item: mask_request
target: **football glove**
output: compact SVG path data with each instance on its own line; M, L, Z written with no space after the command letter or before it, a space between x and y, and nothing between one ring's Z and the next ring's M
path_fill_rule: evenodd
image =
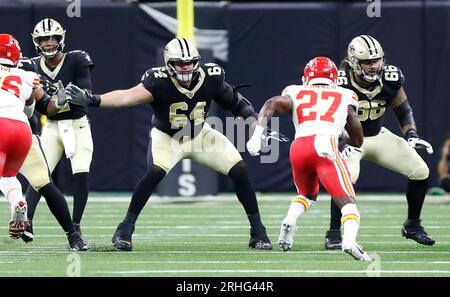
M427 153L429 154L433 154L433 149L430 143L418 137L409 137L407 141L410 146L416 149L426 149Z
M409 145L414 148L417 149L426 149L426 150L428 154L432 154L433 153L433 149L430 143L420 138L419 137L417 133L414 129L409 129L406 134L406 138Z
M272 139L276 140L280 142L288 142L290 139L286 136L277 131L272 131L268 126L267 128L267 134L263 134L262 136L262 140L265 141L265 146L269 145L269 140Z
M84 90L71 83L69 83L65 89L65 93L68 98L68 101L71 103L87 107L88 106L93 105L94 100L94 96L87 90Z
M341 152L342 157L343 159L348 160L353 154L358 153L363 153L363 149L348 145L347 144Z
M57 82L58 88L55 94L52 98L56 99L55 100L55 105L57 109L60 109L67 103L68 99L66 96L64 86L61 80L58 80L58 84Z
M256 125L254 132L252 136L247 143L247 149L251 156L258 156L260 153L262 142L262 138L264 130L263 126Z

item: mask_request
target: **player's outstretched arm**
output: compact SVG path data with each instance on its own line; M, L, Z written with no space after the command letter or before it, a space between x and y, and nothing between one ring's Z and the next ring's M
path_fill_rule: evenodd
M69 98L69 102L75 104L86 106L90 106L106 108L116 108L133 106L154 101L153 100L153 95L141 84L126 90L117 90L100 95L93 95L87 90L83 90L73 84L69 84L66 88L66 94Z
M271 98L265 102L259 113L256 126L253 135L247 143L247 149L249 153L253 156L258 156L261 149L261 139L265 129L267 126L268 121L275 113L280 114L290 113L292 110L292 101L289 96L285 95L286 96L276 96Z

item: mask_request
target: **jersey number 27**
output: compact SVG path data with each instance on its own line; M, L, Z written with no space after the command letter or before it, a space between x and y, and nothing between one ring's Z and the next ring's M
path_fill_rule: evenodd
M319 96L318 92L311 90L302 90L297 94L296 99L306 101L300 104L299 104L296 110L298 121L300 123L307 121L315 121L317 120L330 122L334 122L336 120L333 116L338 108L342 100L342 96L340 93L331 91L321 91ZM311 109L317 104L318 100L333 100L330 106L327 111L321 114Z

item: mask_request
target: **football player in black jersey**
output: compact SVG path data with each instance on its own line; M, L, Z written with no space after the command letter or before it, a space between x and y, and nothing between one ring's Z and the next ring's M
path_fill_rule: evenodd
M118 90L100 95L93 95L73 85L66 86L66 92L72 103L110 108L131 106L143 103L150 103L154 111L148 157L149 161L147 171L135 188L125 219L118 226L113 237L114 246L121 250L132 251L132 236L138 216L155 188L167 173L183 158L190 158L217 171L230 177L233 181L238 199L242 203L251 225L249 247L268 251L272 246L260 218L256 196L249 181L246 166L234 145L221 133L211 128L205 121L205 115L208 111L212 100L244 119L257 116L250 102L225 82L224 70L216 64L200 64L200 56L195 46L189 41L183 38L175 38L166 45L164 53L165 67L153 68L144 73L140 84L127 90Z
M441 156L438 164L438 168L439 186L443 188L442 189L448 193L450 193L450 134L448 134L446 139L441 149Z
M51 98L42 88L35 88L35 100L32 104L25 107L25 112L29 118L30 126L32 130L32 144L29 152L19 172L25 177L33 188L44 196L49 208L67 235L70 248L77 251L86 251L88 247L83 240L78 232L75 231L72 221L67 203L63 195L53 182L49 173L44 153L42 151L39 134L38 119L34 113L34 109L45 115L55 114L66 105L66 98L62 89ZM17 67L27 71L37 72L37 67L33 60L24 57L20 59ZM29 226L20 237L26 242L32 241L34 237Z
M69 103L55 115L49 116L43 128L41 139L42 147L45 154L50 172L54 170L64 153L70 160L72 171L72 179L74 203L72 216L75 229L81 234L80 224L88 197L88 177L93 150L93 144L90 127L87 116L87 108ZM46 91L51 95L58 90L57 81L61 80L64 85L72 83L84 89L92 89L91 77L90 73L93 63L90 57L86 52L77 50L64 53L65 31L59 23L52 19L46 18L37 23L32 33L32 37L38 56L33 59L37 66ZM32 219L41 195L29 187L27 193L27 202L29 206L28 216ZM31 227L28 232L32 233Z
M405 80L401 71L397 66L384 64L384 53L382 47L376 39L368 35L362 35L353 39L348 46L348 55L343 64L344 68L339 73L338 84L355 92L359 98L359 105L358 118L361 122L364 134L364 143L360 150L349 146L344 148L343 153L348 158L347 162L353 183L357 181L359 175L361 159L367 160L408 177L408 183L406 194L408 205L408 215L401 231L403 236L425 245L433 245L435 242L433 238L427 234L421 224L420 216L426 193L429 173L428 166L414 149L425 149L430 155L433 151L432 146L418 136L412 110L403 86ZM325 249L340 249L341 240L339 208L332 202L330 229L326 234L325 241ZM404 138L398 137L383 126L384 114L388 105L393 109L398 119L403 132Z

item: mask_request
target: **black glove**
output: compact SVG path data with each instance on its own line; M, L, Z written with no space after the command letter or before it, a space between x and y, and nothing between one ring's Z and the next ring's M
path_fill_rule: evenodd
M84 90L71 83L69 83L66 88L65 91L66 96L68 97L68 101L71 103L83 106L94 106L98 107L100 104L100 96L96 95L92 95L90 91L86 90Z

